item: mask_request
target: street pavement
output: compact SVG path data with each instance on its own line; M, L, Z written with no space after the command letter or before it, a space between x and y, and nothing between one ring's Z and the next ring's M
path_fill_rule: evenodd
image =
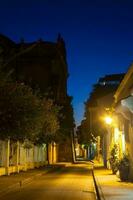
M8 177L0 177L0 183L2 187L2 181L5 185L4 186L6 187L6 183L9 180L11 186L11 180L15 179L14 184L14 189L10 191L6 193L7 192L0 193L0 199L3 200L22 200L20 199L29 200L29 199L36 200L43 200L41 199L56 200L95 200L95 194L92 176L91 174L90 165L87 163L84 163L80 164L70 164L65 166L55 168L55 166L53 169L46 173L41 170L35 173L33 169L31 173L32 175L28 177L28 171L27 173L27 177L24 179L23 177L22 186L20 183L24 174L27 172L18 174L14 179L12 175ZM23 181L27 179L29 178L29 181L25 182ZM33 177L35 178L30 178Z
M70 199L77 200L95 200L95 193L93 181L91 174L91 167L92 165L88 162L79 162L79 164L63 163L58 163L55 165L38 169L30 170L26 172L22 172L18 174L13 174L9 176L0 176L0 200L20 200L22 199L27 200L31 199L34 200L46 200L44 199L53 200L72 200ZM133 200L133 183L129 182L121 182L117 176L112 174L111 170L104 169L102 165L95 161L94 166L94 172L95 176L98 186L101 198L101 200Z

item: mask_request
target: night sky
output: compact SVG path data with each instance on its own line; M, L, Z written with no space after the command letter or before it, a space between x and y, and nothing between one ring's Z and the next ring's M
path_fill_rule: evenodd
M84 103L87 99L94 83L98 80L98 78L106 74L126 72L133 59L133 1L125 0L108 0L104 1L100 0L37 0L0 0L0 32L13 40L18 42L20 38L24 38L26 42L38 40L40 38L47 41L56 41L57 35L60 31L66 43L68 67L70 75L68 81L68 93L74 97L73 101L76 123L79 124L83 117L84 107Z

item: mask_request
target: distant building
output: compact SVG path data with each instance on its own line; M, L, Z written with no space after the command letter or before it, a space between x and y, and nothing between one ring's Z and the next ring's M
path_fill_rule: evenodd
M107 75L99 79L97 83L93 85L93 89L88 99L85 104L86 106L86 112L85 114L88 119L89 119L90 125L90 130L92 127L93 122L97 119L95 119L98 113L99 116L100 114L101 113L97 112L100 108L101 105L102 109L102 110L111 106L113 102L114 98L113 96L115 92L118 87L124 76L124 74L114 74L110 75Z
M85 104L85 120L88 127L87 135L88 134L89 134L95 137L100 136L101 138L101 146L99 150L98 151L102 152L104 160L104 164L106 167L107 163L107 159L109 154L109 143L110 143L109 139L109 135L106 127L104 122L104 118L107 113L107 109L108 111L112 106L114 99L113 95L114 97L115 92L117 89L124 76L124 74L110 74L112 75L107 75L103 77L99 78L98 82L93 86L93 89L88 99Z

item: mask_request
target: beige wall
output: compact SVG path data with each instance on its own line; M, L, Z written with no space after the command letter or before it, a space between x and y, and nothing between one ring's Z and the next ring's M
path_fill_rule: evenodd
M0 141L0 175L3 175L21 171L22 170L27 170L35 167L39 167L46 164L47 162L47 158L46 145L38 146L31 145L31 148L26 148L25 149L24 144L18 142L16 143L10 143L10 140L5 140L7 141Z

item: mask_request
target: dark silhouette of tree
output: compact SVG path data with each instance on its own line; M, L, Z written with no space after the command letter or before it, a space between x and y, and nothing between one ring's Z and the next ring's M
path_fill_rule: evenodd
M0 138L5 139L9 138L13 140L20 140L24 141L26 139L30 140L34 142L41 140L41 143L46 143L48 138L53 139L57 131L60 127L59 120L59 113L60 107L54 104L53 101L45 97L38 91L34 91L28 86L23 83L13 82L10 77L10 73L4 73L0 70L0 118L1 116L0 125Z
M41 129L42 125L42 120L40 120L43 116L41 100L35 95L33 93L32 89L22 84L10 82L6 82L1 84L0 85L0 119L1 117L0 124L0 138L4 139L9 138L13 139L14 140L22 140L26 139L33 140L37 135Z
M66 101L64 105L65 106L62 106L60 118L60 125L59 136L60 136L62 137L57 139L61 140L59 139L63 140L66 140L66 138L70 138L73 133L75 125L73 114L73 108L71 104L72 98L71 96L68 96Z
M59 113L61 108L59 106L55 105L54 106L53 100L49 99L46 99L46 98L42 100L42 104L44 117L43 116L42 123L42 127L40 132L39 133L37 138L36 139L36 143L42 144L43 143L47 143L47 144L53 141L55 141L56 138L58 134L59 128L60 130Z

